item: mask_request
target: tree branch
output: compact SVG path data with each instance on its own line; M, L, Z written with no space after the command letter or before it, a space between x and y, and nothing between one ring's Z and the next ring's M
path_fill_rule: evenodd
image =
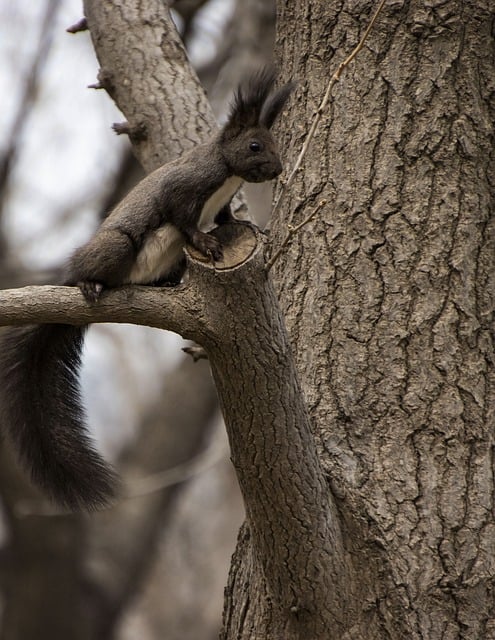
M205 139L215 130L215 119L207 98L188 60L182 43L170 16L168 6L158 0L143 2L122 2L118 0L84 0L84 10L97 56L101 66L99 79L123 113L132 128L141 127L147 133L141 140L133 140L134 152L147 172L175 158Z
M17 325L39 323L59 323L79 325L108 322L130 323L171 330L180 333L185 328L185 334L192 315L187 306L194 305L186 288L174 288L157 288L137 286L124 287L105 292L98 303L93 305L86 301L77 287L45 285L46 286L31 286L0 291L0 325Z
M347 558L341 537L337 511L320 465L284 322L271 279L267 277L261 248L259 244L253 257L239 269L208 274L205 280L209 297L205 300L205 311L210 320L211 331L202 343L209 357L229 438L231 455L245 503L253 561L265 578L276 614L283 622L283 628L269 637L299 638L323 637L322 633L331 627L336 630L344 628L341 612L352 588L347 571ZM253 590L260 586L250 579L248 584ZM252 602L257 601L258 594L251 590Z
M25 287L18 289L0 290L0 325L17 325L47 323L57 323L77 325L111 322L138 324L173 331L187 338L196 340L209 333L209 321L205 309L205 301L208 297L207 285L204 281L212 270L216 273L233 269L247 261L257 247L257 238L251 228L233 223L216 229L212 233L223 242L223 259L213 267L205 257L191 249L187 253L189 264L189 276L187 284L175 287L128 286L105 291L96 305L87 302L77 287L50 285Z

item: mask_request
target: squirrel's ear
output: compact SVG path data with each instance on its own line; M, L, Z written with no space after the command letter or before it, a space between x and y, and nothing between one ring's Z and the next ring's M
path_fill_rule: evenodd
M292 82L283 86L270 95L264 104L261 112L259 121L261 125L269 129L272 127L277 117L283 109L288 99L295 88L296 84Z
M223 129L224 135L235 136L243 129L258 126L262 110L269 94L275 82L276 77L276 73L274 69L270 67L266 67L251 76L246 83L241 84L234 94L234 98L231 107L229 117Z

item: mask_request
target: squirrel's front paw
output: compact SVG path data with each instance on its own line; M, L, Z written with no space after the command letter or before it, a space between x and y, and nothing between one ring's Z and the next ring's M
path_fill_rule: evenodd
M194 236L193 246L201 253L214 261L220 261L223 257L223 252L221 244L214 236L201 232L197 232Z
M93 281L82 281L77 283L77 285L80 289L87 302L94 303L98 301L101 294L104 288L102 283Z

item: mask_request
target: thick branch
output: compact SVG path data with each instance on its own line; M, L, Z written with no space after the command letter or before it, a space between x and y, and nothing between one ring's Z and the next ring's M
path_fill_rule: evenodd
M164 289L132 286L106 292L98 303L94 305L88 304L77 287L48 286L31 286L0 291L0 325L16 325L40 323L59 323L79 325L108 322L123 322L172 330L187 336L194 312L194 303L187 288Z
M261 248L259 244L251 259L237 268L219 272L209 267L204 275L205 293L205 311L209 319L210 333L202 342L208 354L228 431L233 461L245 503L254 560L265 577L276 613L272 620L277 620L281 627L267 629L266 637L307 638L327 637L329 627L338 632L344 625L341 614L344 601L352 597L336 510L317 457L316 446L298 379L283 319L271 280L266 274ZM233 611L238 623L228 622L242 638L242 630L250 629L249 618L261 614L253 604L251 611ZM253 592L251 602L259 601Z
M182 43L171 18L166 4L158 0L123 2L119 0L84 0L84 8L94 46L101 66L99 80L125 115L132 128L140 126L146 135L140 140L133 140L133 149L146 171L150 171L190 149L196 144L205 140L214 130L215 120L206 96L188 60Z

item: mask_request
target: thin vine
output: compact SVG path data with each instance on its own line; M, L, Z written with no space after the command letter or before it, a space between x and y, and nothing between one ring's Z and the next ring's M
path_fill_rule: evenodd
M272 217L274 217L280 208L283 197L293 183L294 179L302 164L321 120L330 100L333 87L339 81L342 74L345 69L354 59L362 49L366 40L384 5L386 0L381 0L367 28L358 44L344 61L340 63L337 69L330 79L323 97L314 115L310 128L297 159L287 179L283 185L272 210ZM315 217L316 213L322 208L321 202L304 222L294 227L289 227L288 233L278 250L267 263L267 270L270 270L292 238L299 230Z

